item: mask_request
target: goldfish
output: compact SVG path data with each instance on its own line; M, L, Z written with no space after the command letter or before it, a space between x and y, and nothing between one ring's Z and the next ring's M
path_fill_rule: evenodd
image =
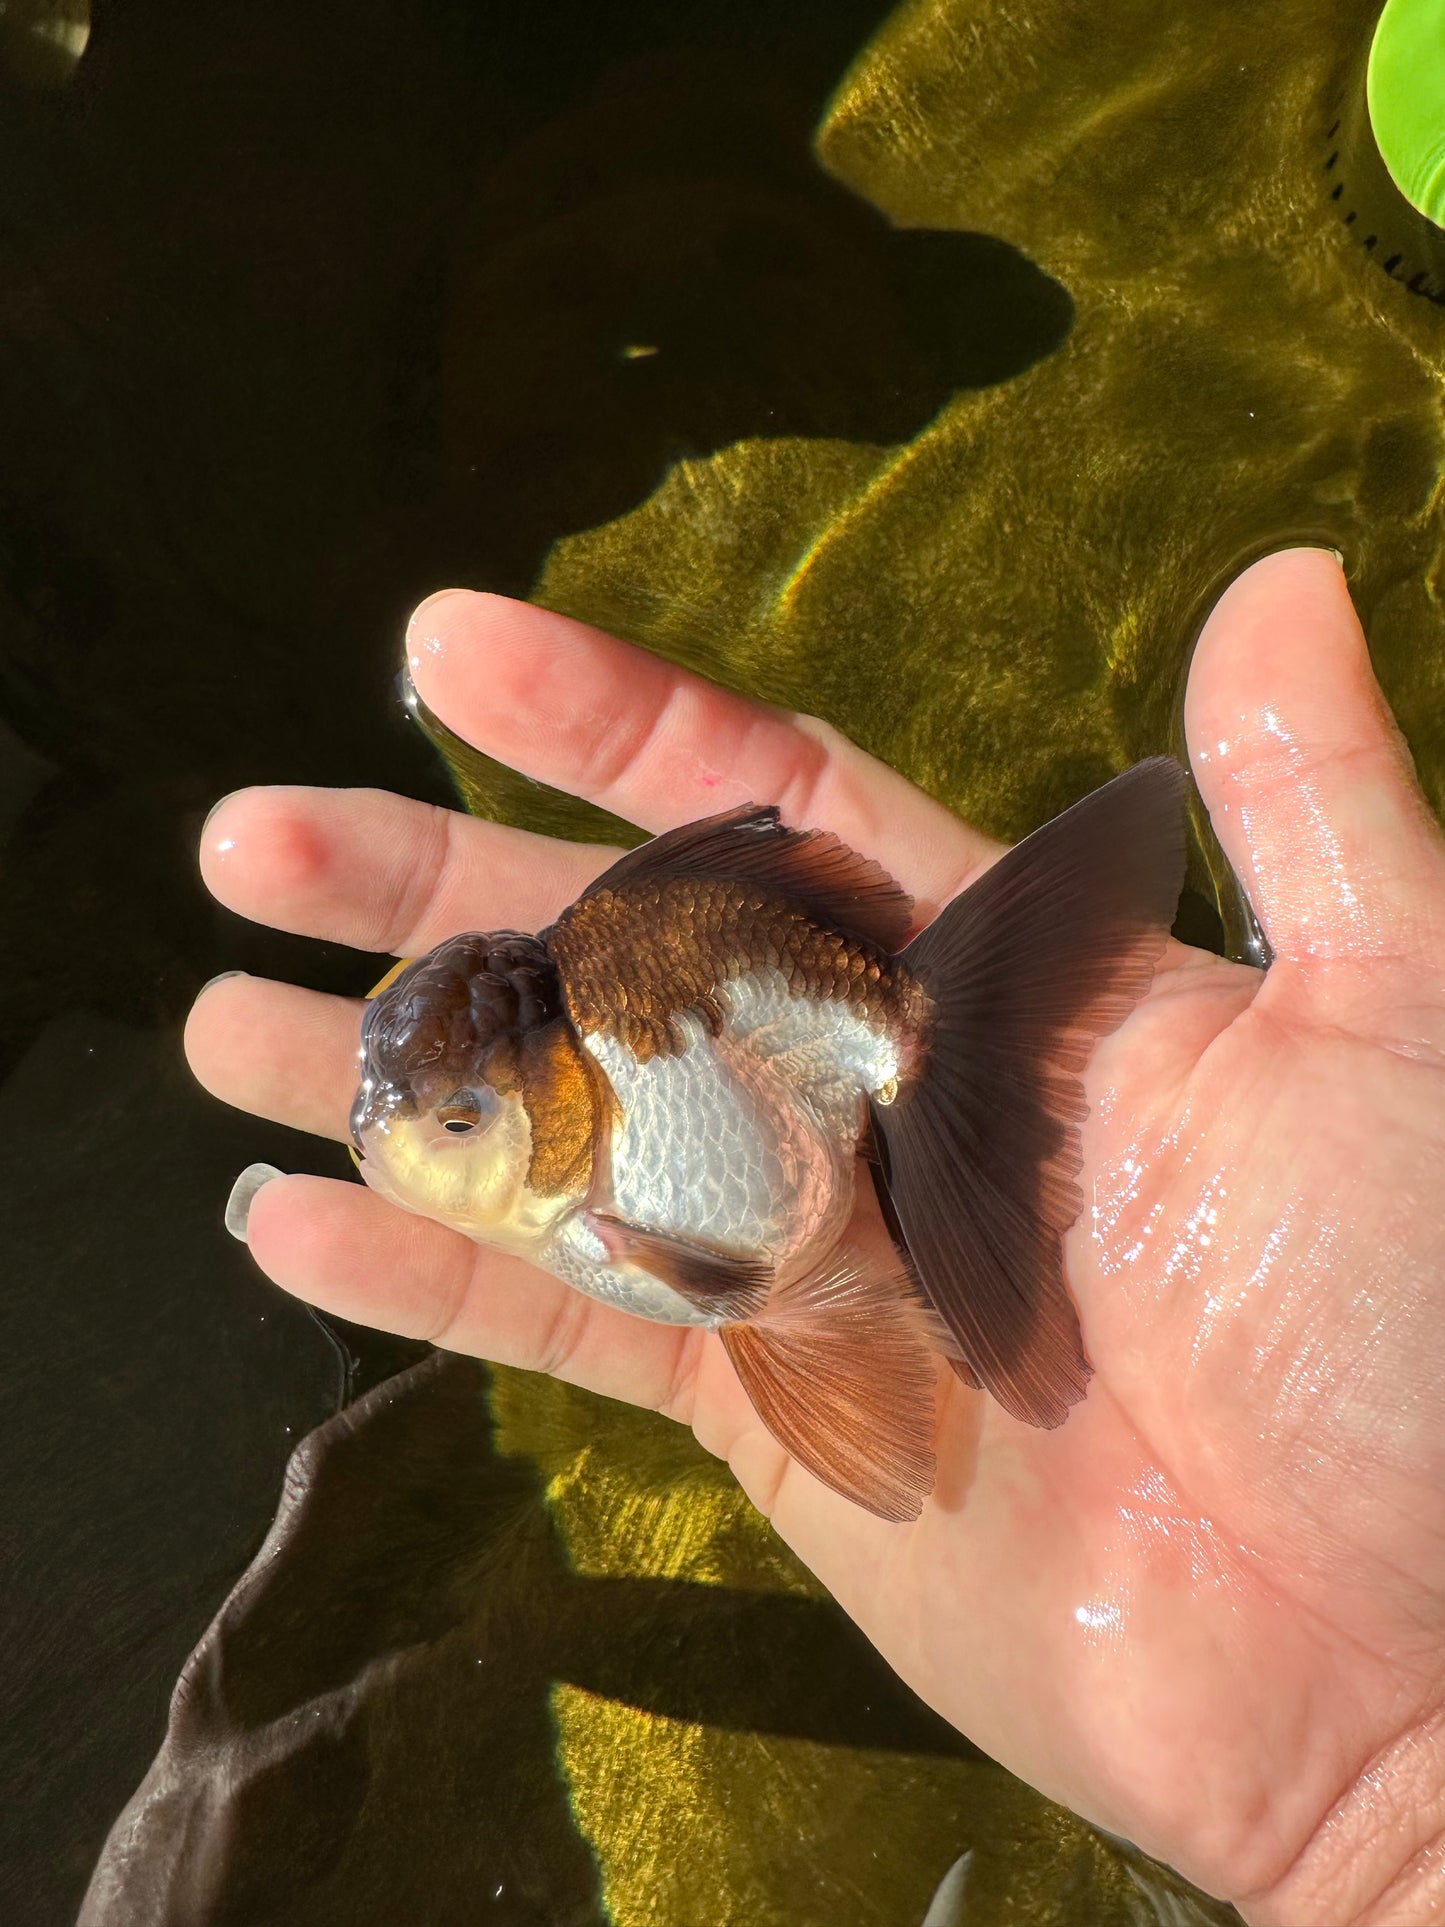
M750 804L676 828L623 855L545 930L460 933L406 964L366 1005L351 1131L363 1179L391 1202L529 1261L580 1291L638 1317L716 1331L759 1417L787 1452L825 1484L887 1521L916 1519L934 1483L937 1393L944 1367L1029 1425L1056 1427L1085 1393L1091 1371L1063 1268L1063 1237L1080 1212L1082 1074L1097 1040L1116 1027L1150 986L1184 879L1183 770L1169 757L1136 764L1007 851L915 934L913 900L881 866L825 831L785 828L777 808ZM866 1253L851 1235L859 1167L872 1172L893 1250Z

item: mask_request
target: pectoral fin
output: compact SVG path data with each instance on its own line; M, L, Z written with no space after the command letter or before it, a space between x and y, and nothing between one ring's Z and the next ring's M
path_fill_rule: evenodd
M589 1223L604 1244L612 1263L631 1263L661 1281L700 1310L723 1319L746 1319L763 1309L775 1277L769 1261L741 1257L668 1232L637 1226L605 1212L590 1212Z
M926 1316L911 1302L905 1269L879 1269L847 1251L827 1268L777 1292L760 1321L725 1325L719 1334L748 1396L766 1426L788 1453L823 1483L886 1521L916 1520L933 1485L937 1374L929 1342Z

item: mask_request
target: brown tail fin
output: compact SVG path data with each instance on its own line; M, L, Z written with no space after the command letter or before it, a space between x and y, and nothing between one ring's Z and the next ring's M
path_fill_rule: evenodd
M937 1373L929 1343L928 1314L909 1301L910 1282L904 1268L883 1270L846 1251L825 1272L811 1275L776 1294L762 1321L723 1326L720 1335L741 1382L763 1422L789 1454L826 1485L886 1520L901 1522L917 1518L933 1483Z
M1079 1077L1098 1039L1119 1025L1148 986L1177 904L1184 868L1183 771L1171 758L1141 762L1028 837L943 910L902 955L935 1002L926 1063L895 1104L872 1110L892 1198L924 1290L983 1386L1012 1414L1038 1426L1057 1426L1084 1391L1090 1371L1062 1273L1061 1237L1079 1213L1080 1126L1087 1110Z

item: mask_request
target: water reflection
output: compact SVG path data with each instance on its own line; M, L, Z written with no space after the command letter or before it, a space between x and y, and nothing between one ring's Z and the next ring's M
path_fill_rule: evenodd
M0 1087L5 1209L5 1289L0 1302L0 1357L4 1357L6 1573L0 1632L7 1661L0 1738L0 1775L7 1789L0 1914L16 1922L69 1921L109 1821L145 1770L171 1681L269 1516L288 1453L333 1402L338 1380L333 1356L303 1308L259 1284L245 1258L220 1246L210 1172L232 1160L255 1133L197 1101L172 1039L79 1010L49 1022ZM295 1153L292 1133L267 1133L279 1156Z
M677 458L705 454L751 436L809 436L886 444L915 434L955 392L1007 380L1059 346L1073 318L1069 295L1008 244L985 234L900 230L817 168L801 135L799 104L785 76L715 55L656 56L625 69L593 100L519 144L481 184L461 218L446 278L441 330L440 461L454 513L472 516L473 576L495 586L509 559L559 531L607 521L637 503ZM518 472L537 479L524 493L508 485Z
M0 0L0 63L20 84L37 89L58 88L69 81L88 44L91 32L91 11L89 0Z

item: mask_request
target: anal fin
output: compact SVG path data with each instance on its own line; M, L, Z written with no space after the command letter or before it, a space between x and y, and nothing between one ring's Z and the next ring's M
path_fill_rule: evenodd
M937 1374L925 1317L911 1300L909 1279L903 1267L881 1269L846 1251L821 1270L776 1293L761 1321L723 1325L720 1336L741 1382L764 1424L790 1455L826 1485L888 1522L916 1520L933 1485Z

